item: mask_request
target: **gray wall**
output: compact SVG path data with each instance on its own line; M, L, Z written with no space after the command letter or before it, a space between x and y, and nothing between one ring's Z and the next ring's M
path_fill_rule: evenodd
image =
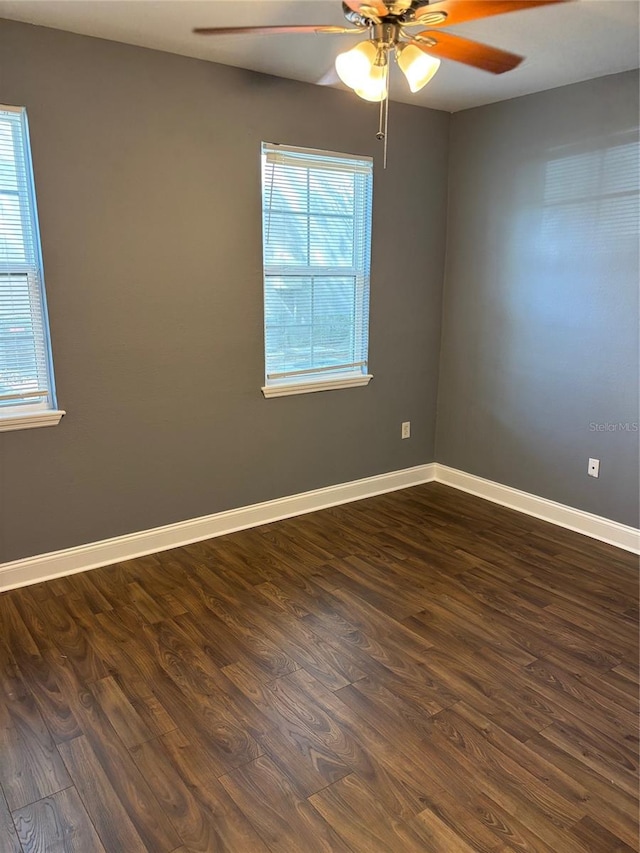
M638 525L638 433L617 428L638 421L638 72L628 72L460 113L452 118L446 284L438 407L437 460L450 466L628 524ZM588 456L601 459L600 479L586 476Z
M389 169L381 171L375 108L345 93L53 30L0 21L0 103L27 105L30 122L59 402L69 412L59 427L0 434L0 562L71 546L433 460L446 217L448 134L452 124L446 292L438 408L437 460L449 465L630 524L637 524L638 433L594 430L589 425L638 422L637 247L631 220L638 203L620 159L638 139L637 74L616 75L454 115L392 104ZM367 388L263 400L259 142L263 140L376 155L370 351L373 380ZM586 477L587 456L603 460L600 480ZM412 439L399 439L402 420L412 420Z
M0 20L0 102L28 107L59 403L68 413L59 427L0 433L0 562L88 542L433 460L445 231L448 114L392 104L388 170L381 170L376 107L345 93L143 49ZM370 361L374 378L368 387L268 400L262 398L263 360L259 147L261 140L375 155ZM400 425L412 421L412 439L400 440Z

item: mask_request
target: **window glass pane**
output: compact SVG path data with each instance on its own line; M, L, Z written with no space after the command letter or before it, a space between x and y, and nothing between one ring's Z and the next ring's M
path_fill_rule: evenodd
M312 266L319 266L332 267L339 266L354 267L354 225L352 217L332 217L312 215L309 219L310 239L310 258Z
M354 335L356 323L356 281L354 277L346 278L323 278L315 277L313 284L313 319L315 359L329 365L344 363L346 364L356 362L356 355L354 351Z
M299 370L323 365L350 364L356 360L354 348L356 323L356 281L354 277L274 277L269 279L269 296L265 303L266 321L266 343L268 363L278 365L278 370Z
M268 297L265 301L266 327L266 351L271 373L286 370L300 370L311 366L312 289L310 278L298 277L269 277Z
M33 321L33 310L32 287L26 274L8 276L0 273L0 406L16 405L15 395L39 391L42 384L46 388L46 374L42 377L40 367L43 355L39 341L42 335L41 323ZM1 399L4 395L10 395L9 399Z
M272 210L265 213L264 256L265 265L269 266L290 265L307 265L309 258L308 252L309 246L309 226L308 217L304 214L293 214L279 213Z
M21 215L20 203L17 193L13 194L0 190L0 260L7 262L22 263L27 263L27 255L25 249L25 242L23 231L23 219Z
M273 210L306 213L308 208L308 185L306 169L295 169L279 166L275 164L268 164L265 168L265 177L269 187L269 195L266 200L267 206Z
M269 326L280 325L298 325L310 322L311 312L311 278L271 276L269 280L269 294L265 302L266 319Z
M327 213L348 214L352 213L354 202L354 175L331 171L324 171L320 169L310 172L309 178L310 192L310 213Z
M16 156L13 138L12 125L6 120L3 121L0 116L0 187L4 190L15 192L18 190L18 182L16 164Z

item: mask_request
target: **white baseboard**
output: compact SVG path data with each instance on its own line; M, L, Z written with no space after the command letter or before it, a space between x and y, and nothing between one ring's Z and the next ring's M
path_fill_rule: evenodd
M422 465L227 511L58 551L0 564L0 592L177 547L263 524L341 504L429 482L434 480L493 502L605 542L634 553L640 553L640 531L629 526L533 495L436 463Z
M6 563L0 565L0 592L177 547L244 529L337 505L433 481L435 477L435 462L319 489L168 525Z
M457 470L438 463L436 467L435 477L436 481L509 508L613 545L634 553L640 553L640 530L596 515Z

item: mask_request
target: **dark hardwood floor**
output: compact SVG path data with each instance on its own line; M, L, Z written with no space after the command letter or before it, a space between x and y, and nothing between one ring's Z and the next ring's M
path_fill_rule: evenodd
M627 553L432 483L0 595L0 853L139 853L373 851L447 853L626 853L637 850L638 560Z

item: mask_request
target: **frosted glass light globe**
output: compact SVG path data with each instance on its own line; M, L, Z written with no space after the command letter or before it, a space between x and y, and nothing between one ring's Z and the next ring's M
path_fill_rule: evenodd
M356 94L360 97L366 100L376 102L383 101L387 94L387 70L386 66L373 66L369 75L362 85L355 89Z
M352 89L360 88L365 85L377 56L377 48L371 41L363 41L348 51L337 55L335 62L335 68L341 80Z
M408 81L411 92L417 92L427 84L433 77L437 71L440 65L440 60L425 53L415 45L407 44L397 49L398 57L398 64L403 72Z

